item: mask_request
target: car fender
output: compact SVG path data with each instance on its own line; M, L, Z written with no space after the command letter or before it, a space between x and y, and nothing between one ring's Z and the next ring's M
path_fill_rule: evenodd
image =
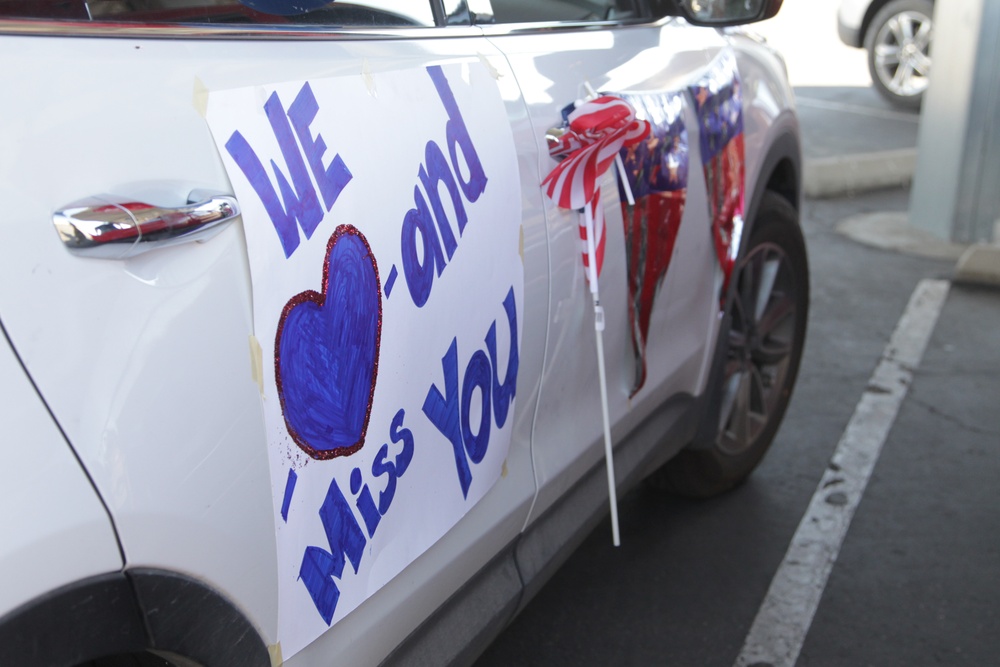
M0 402L0 421L4 426L4 435L0 443L0 496L4 509L0 514L0 532L4 537L0 544L0 627L10 611L47 592L87 577L121 569L123 561L113 526L104 505L23 368L7 338L5 329L0 328L0 390L5 399Z

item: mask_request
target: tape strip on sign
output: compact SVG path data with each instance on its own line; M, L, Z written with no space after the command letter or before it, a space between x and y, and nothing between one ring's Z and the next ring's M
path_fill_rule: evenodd
M775 667L791 667L795 664L848 529L899 409L907 393L949 291L949 282L940 280L924 280L917 287L884 352L823 476L759 610L735 665L741 667L766 664Z
M512 134L496 79L480 61L377 73L377 95L367 61L359 77L356 63L338 77L209 92L206 118L242 209L252 280L254 335L261 351L259 366L278 551L279 639L284 659L290 658L387 583L456 524L500 478L511 440L523 307L519 178Z

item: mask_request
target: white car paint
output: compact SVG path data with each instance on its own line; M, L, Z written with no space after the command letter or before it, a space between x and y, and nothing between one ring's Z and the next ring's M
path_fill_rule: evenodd
M0 612L15 608L49 592L78 580L122 568L122 560L109 517L80 465L40 399L6 340L0 339L0 421L5 427L4 439L0 448L3 464L0 468L0 484L6 508L0 514L0 533L3 537L0 553L0 588L3 605Z
M51 213L70 202L102 191L178 206L194 188L233 191L201 114L203 92L292 80L380 72L444 63L485 60L495 70L515 140L521 177L525 281L524 335L511 449L501 481L449 533L368 600L286 664L376 664L571 488L600 458L600 421L589 302L582 277L575 215L543 201L539 181L553 165L542 138L562 107L584 95L583 82L618 92L679 89L695 81L721 49L734 44L746 85L747 196L754 192L765 152L779 132L798 130L779 58L747 38L670 21L616 31L551 32L541 48L537 35L462 28L391 40L233 40L0 36L0 62L19 63L0 74L9 102L0 111L0 137L9 149L0 153L0 193L7 204L1 223L7 242L0 246L0 285L0 312L8 335L112 515L128 568L159 568L186 574L222 592L248 617L277 658L275 529L260 402L246 342L252 330L250 282L242 228L233 224L208 242L167 248L123 261L83 259L66 253L51 226ZM687 243L659 296L650 345L650 376L644 389L630 401L626 378L628 361L620 210L611 178L604 189L610 235L605 278L608 321L609 372L616 439L640 424L667 396L702 392L717 330L715 261L707 231L705 191L693 130L687 212L681 243ZM0 615L57 583L123 567L110 523L71 453L44 414L33 416L52 441L51 483L76 510L64 516L68 529L87 534L78 564L18 592L0 585ZM10 389L33 403L30 386Z
M870 5L872 4L872 0L841 0L838 9L838 20L841 25L859 35L861 30L864 17ZM853 46L861 46L861 44L856 44Z

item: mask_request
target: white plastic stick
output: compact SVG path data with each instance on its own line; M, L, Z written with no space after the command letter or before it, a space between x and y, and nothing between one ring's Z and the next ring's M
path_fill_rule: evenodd
M615 547L620 546L620 539L617 506L617 500L612 442L610 428L606 374L603 344L604 312L600 302L597 277L597 262L596 255L594 221L589 202L584 209L585 222L587 235L588 267L591 280L590 287L594 304L595 330L602 408L605 453L613 543Z
M635 207L635 202L634 195L633 195L623 160L620 152L616 156L616 163L623 188L629 205Z

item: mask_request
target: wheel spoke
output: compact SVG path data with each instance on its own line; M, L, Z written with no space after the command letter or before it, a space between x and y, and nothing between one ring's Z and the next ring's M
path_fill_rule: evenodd
M771 259L766 259L761 262L760 272L755 299L754 318L755 325L759 327L759 323L769 305L776 277L780 268L780 259L776 257Z
M897 45L879 44L874 48L875 59L876 65L882 69L891 65L895 65L899 63L901 58L901 50Z
M728 431L733 418L733 413L736 406L742 376L743 372L739 365L734 363L737 368L727 379L722 396L722 400L720 408L720 432L724 433Z
M738 453L749 447L766 425L770 407L767 392L759 372L755 367L749 366L730 379L731 384L737 384L732 393L734 401L728 406L728 416L725 422L724 434L728 439L725 448L731 453Z
M735 411L734 420L736 422L734 430L734 438L738 446L742 446L749 442L750 438L750 420L749 416L750 410L752 371L749 368L740 375L740 382L738 390L736 403L734 407Z
M928 49L931 39L932 27L930 19L922 21L918 30L913 39L913 43L921 52L926 53Z
M766 424L771 407L771 401L767 399L771 398L772 392L767 392L760 369L754 367L750 379L751 385L750 389L751 399L748 405L747 416L747 423L751 428L747 431L751 439L756 437Z
M766 311L762 316L757 323L757 330L761 339L766 339L775 333L777 329L786 322L789 317L793 317L795 312L795 302L792 294L785 292L781 292L769 305Z
M909 15L904 15L900 17L899 22L900 32L902 36L901 42L905 41L908 42L912 40L914 35L913 29L914 19Z
M904 64L899 66L893 76L889 86L892 90L898 94L905 94L909 87L913 71L911 65Z
M902 21L900 16L894 16L887 22L886 27L895 43L901 46L905 38L903 32Z
M759 257L753 254L748 260L740 274L740 305L744 319L744 324L750 324L750 319L755 312L756 294L756 288L760 271L759 262Z

